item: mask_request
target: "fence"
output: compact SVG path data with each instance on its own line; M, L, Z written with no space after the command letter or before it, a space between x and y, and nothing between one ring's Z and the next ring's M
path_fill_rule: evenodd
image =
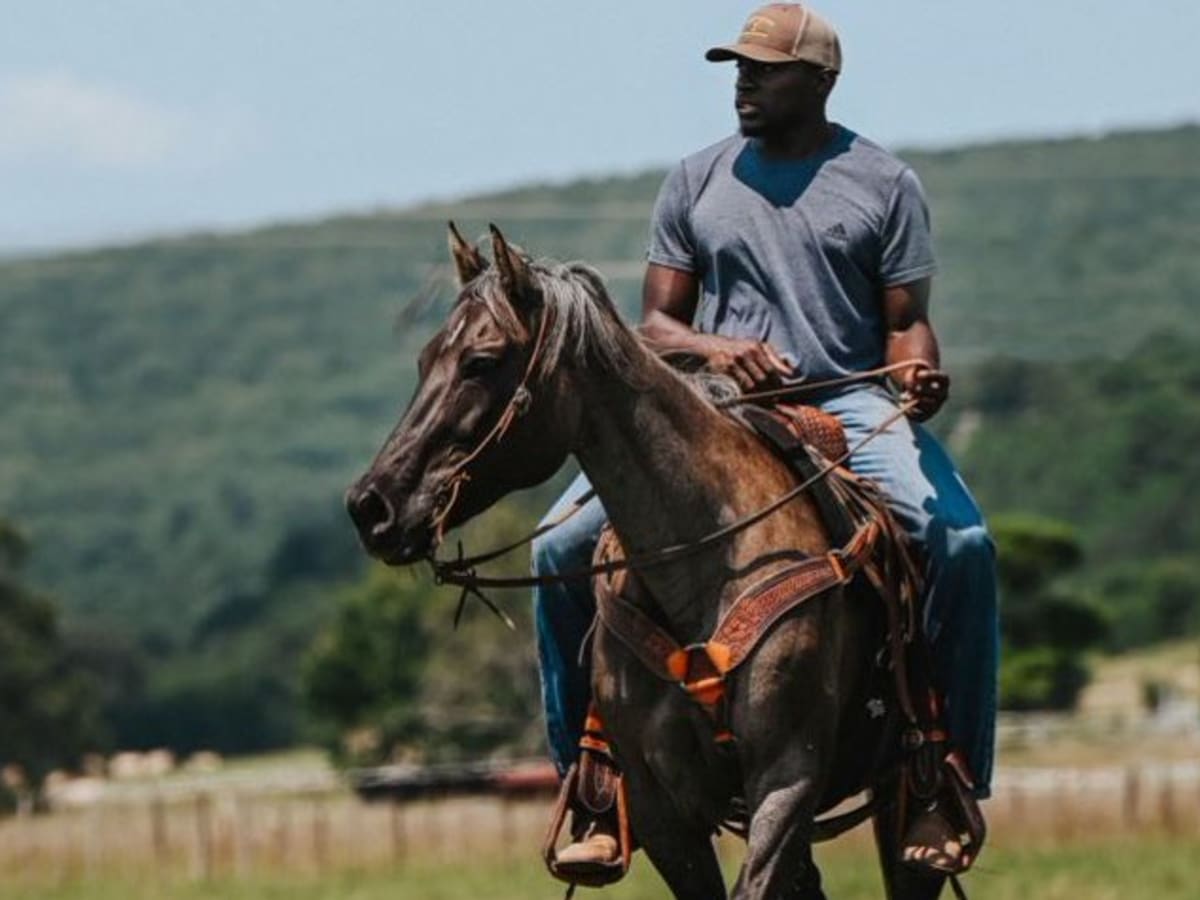
M321 874L343 870L492 858L534 858L548 817L549 799L525 795L448 797L365 802L344 787L297 794L260 792L246 785L209 792L164 791L103 801L86 808L0 822L0 868L28 879L57 881L112 875L182 878L247 877L277 872ZM1156 830L1166 834L1200 836L1200 763L1115 769L1038 769L1001 771L987 809L994 842L1014 846L1033 841L1072 841ZM865 839L866 829L859 829L857 840Z

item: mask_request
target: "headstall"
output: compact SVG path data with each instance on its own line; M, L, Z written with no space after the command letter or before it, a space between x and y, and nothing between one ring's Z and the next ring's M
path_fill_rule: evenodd
M500 441L514 421L527 413L532 403L532 393L529 386L544 348L547 325L550 315L548 310L543 310L533 348L521 379L495 424L468 455L458 462L437 491L437 508L432 519L435 532L435 548L442 543L447 521L458 500L463 485L471 480L468 468L488 447Z

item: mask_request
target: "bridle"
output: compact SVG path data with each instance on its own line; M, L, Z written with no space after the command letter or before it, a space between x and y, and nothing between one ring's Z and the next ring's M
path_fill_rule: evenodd
M532 351L521 379L495 424L471 451L456 464L436 492L436 507L432 519L435 535L434 549L443 542L446 523L458 500L463 485L472 480L468 468L489 447L501 441L515 420L524 416L532 405L531 383L544 347L549 311L543 309Z

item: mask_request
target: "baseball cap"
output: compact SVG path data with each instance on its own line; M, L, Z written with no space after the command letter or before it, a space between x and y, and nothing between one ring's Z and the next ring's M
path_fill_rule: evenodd
M741 58L767 63L783 63L795 61L805 61L837 72L841 72L842 60L840 44L836 33L828 21L800 3L772 3L759 8L748 18L736 43L712 48L705 54L707 61L718 62Z

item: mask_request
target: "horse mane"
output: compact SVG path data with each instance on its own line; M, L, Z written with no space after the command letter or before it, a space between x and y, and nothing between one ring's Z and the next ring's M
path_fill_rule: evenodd
M646 357L657 357L638 333L623 321L600 273L585 263L540 259L526 261L539 289L549 319L536 377L544 378L562 365L583 363L594 370L617 376L631 386L644 389L652 380L654 370L663 371L681 380L704 399L716 406L739 396L740 388L733 378L706 372L684 372L669 366L653 366ZM508 336L515 337L523 332L523 327L500 287L498 274L490 267L464 289L460 302L480 301ZM738 418L735 407L721 410Z
M632 384L641 383L645 367L642 355L647 351L640 338L621 318L600 273L592 267L581 262L560 263L550 260L539 260L531 266L541 292L546 311L550 316L539 374L545 375L564 363L582 362L599 371L620 376Z

